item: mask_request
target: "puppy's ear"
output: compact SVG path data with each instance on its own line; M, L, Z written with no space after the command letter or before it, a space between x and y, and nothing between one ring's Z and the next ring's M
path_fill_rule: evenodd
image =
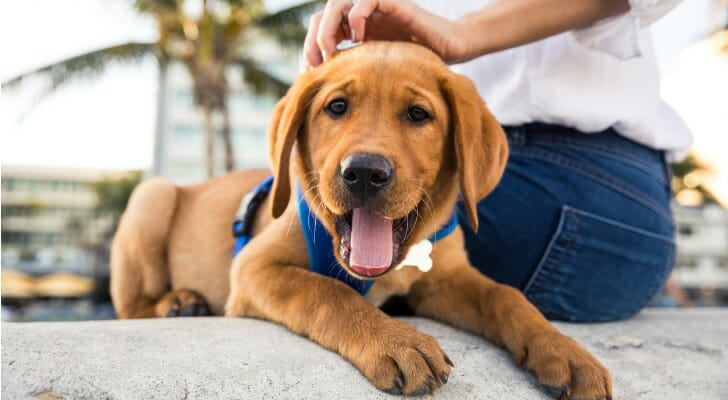
M508 155L508 147L505 134L499 123L486 107L474 84L466 77L452 73L439 82L441 89L450 109L454 146L459 176L460 190L470 224L475 232L478 228L477 203L493 190L499 181L504 171Z
M274 218L279 217L285 210L289 202L291 194L290 169L290 160L294 144L303 126L310 102L320 86L316 78L316 69L301 76L282 99L276 105L268 132L269 146L269 155L274 178L272 190L271 213Z

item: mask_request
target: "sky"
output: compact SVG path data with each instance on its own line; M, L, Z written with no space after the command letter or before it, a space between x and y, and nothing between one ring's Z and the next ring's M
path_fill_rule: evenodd
M40 93L32 83L17 92L0 91L0 162L4 164L113 169L147 169L152 161L157 82L156 67L152 59L133 65L113 65L99 77L69 84L58 90L47 94ZM714 174L709 180L709 187L728 204L728 117L728 57L717 56L709 44L702 40L709 31L711 0L686 0L652 27L662 79L661 89L663 97L680 115L694 134L693 150L714 169ZM152 41L155 37L154 20L136 14L130 7L131 0L6 0L0 2L0 47L4 58L0 64L0 81L64 58L98 48L129 41ZM276 8L296 0L272 0L267 3Z

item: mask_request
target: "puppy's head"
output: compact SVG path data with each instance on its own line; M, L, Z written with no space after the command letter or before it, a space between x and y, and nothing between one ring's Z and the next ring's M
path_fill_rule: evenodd
M493 189L502 175L507 156L505 136L499 124L486 108L472 83L466 78L452 73L440 59L425 48L414 44L383 42L370 42L338 54L334 58L302 76L277 105L269 133L270 153L275 179L272 195L272 212L274 217L280 216L288 204L291 193L290 160L295 147L295 175L306 200L313 211L332 235L338 260L354 277L365 278L380 276L399 263L411 245L433 234L450 218L459 190L471 225L477 231L476 203Z

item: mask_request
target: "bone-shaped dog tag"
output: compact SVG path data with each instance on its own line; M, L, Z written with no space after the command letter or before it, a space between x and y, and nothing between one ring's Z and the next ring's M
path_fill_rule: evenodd
M420 271L425 272L429 271L432 267L433 263L430 254L433 248L432 244L429 240L425 239L413 245L401 263L397 265L395 269L398 270L405 266L416 266Z

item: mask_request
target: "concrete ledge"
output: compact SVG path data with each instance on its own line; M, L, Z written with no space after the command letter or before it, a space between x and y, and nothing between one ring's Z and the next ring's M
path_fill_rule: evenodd
M2 397L8 399L31 398L155 399L220 398L262 399L374 399L395 398L376 390L354 367L337 355L274 324L248 319L189 318L149 320L62 323L2 323ZM707 310L686 311L647 311L632 319L621 323L583 325L558 323L559 328L591 350L613 373L616 399L728 399L728 310ZM447 399L550 399L556 394L540 387L531 375L515 367L506 352L479 338L431 321L413 318L406 321L437 338L456 366L449 382L432 397Z

